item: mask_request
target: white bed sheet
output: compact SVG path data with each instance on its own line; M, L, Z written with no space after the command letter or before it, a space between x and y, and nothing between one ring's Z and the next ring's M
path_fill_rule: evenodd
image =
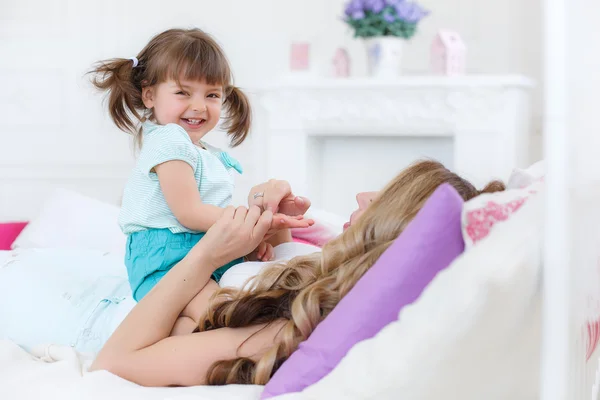
M254 385L200 386L184 388L145 388L127 381L105 371L87 372L87 368L91 362L93 356L79 353L69 346L45 345L34 348L29 353L10 340L0 340L0 399L43 398L78 399L171 399L175 400L184 399L213 399L226 400L235 399L246 400L259 399L264 387ZM257 273L269 263L247 262L236 266L227 271L221 282L222 286L240 287L252 276ZM298 243L286 243L276 247L276 259L282 260L319 251L319 247ZM0 269L15 254L20 251L0 251ZM53 249L45 249L51 253ZM61 250L55 250L59 255Z
M142 387L127 381L105 371L85 372L91 358L79 353L66 346L53 346L37 348L28 353L12 342L0 339L0 399L42 399L81 400L107 399L150 400L156 399L189 400L251 400L258 399L264 387L253 385L204 386L171 388L152 388Z

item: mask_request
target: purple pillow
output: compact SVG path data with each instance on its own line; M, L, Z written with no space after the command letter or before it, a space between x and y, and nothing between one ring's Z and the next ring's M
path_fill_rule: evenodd
M384 327L398 318L399 311L405 306L414 302L437 273L445 268L464 251L464 244L461 232L461 215L463 200L452 186L444 183L436 190L406 229L381 256L326 318L279 369L265 387L261 397L263 399L287 393L298 392L320 380L330 372L356 343L374 336Z

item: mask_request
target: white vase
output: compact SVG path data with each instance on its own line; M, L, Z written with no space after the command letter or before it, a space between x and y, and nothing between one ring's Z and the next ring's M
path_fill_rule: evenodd
M383 36L365 39L367 51L368 65L368 72L370 76L382 78L387 78L394 77L400 74L402 61L403 49L405 39L391 36Z

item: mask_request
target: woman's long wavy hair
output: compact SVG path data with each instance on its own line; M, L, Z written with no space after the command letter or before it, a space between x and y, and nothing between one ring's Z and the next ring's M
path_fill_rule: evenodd
M319 253L297 257L283 264L277 264L265 269L241 290L226 288L221 289L215 294L207 315L201 319L199 330L203 331L226 327L234 328L269 323L279 320L286 321L273 346L256 362L249 358L240 358L215 362L208 371L207 382L214 385L233 384L266 384L282 363L297 349L299 344L308 338L319 323L325 319L338 303L401 233L436 189L443 183L451 184L465 201L481 194L504 190L504 185L498 181L491 182L480 192L470 183L434 161L420 161L401 172L382 192L361 217L340 236L327 243Z

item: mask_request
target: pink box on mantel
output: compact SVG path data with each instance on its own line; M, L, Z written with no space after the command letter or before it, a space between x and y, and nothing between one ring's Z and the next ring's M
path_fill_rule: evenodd
M448 30L440 30L437 34L431 46L431 65L433 72L442 75L453 76L466 74L466 59L467 47L460 35L456 32Z
M309 57L310 47L309 43L292 43L291 47L290 62L290 69L293 71L305 71L309 69Z

